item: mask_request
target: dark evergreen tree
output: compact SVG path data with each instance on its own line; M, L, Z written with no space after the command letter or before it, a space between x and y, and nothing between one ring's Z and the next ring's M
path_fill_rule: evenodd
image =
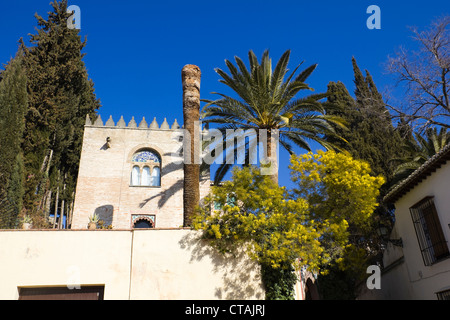
M343 118L347 127L346 129L340 128L335 128L336 136L329 136L328 140L339 149L349 151L354 157L355 153L353 147L353 140L354 134L353 132L355 125L363 120L363 116L357 107L355 99L351 96L346 87L341 81L337 82L331 82L328 84L327 97L327 102L324 103L330 106L328 108L328 114L337 115Z
M22 40L22 46L24 50L24 60L27 70L30 107L26 115L26 126L23 145L27 177L26 186L26 194L24 204L26 208L34 218L36 224L43 223L44 213L50 207L50 203L55 206L54 201L50 201L53 195L57 194L60 201L65 204L66 208L61 207L65 212L72 201L75 188L81 149L84 124L87 114L92 119L96 119L96 111L101 105L95 95L93 82L89 79L81 51L86 46L86 38L83 42L77 30L67 28L67 20L71 14L67 12L67 0L59 2L55 1L51 3L53 11L48 13L48 19L35 15L38 22L38 33L31 36L32 47L27 48Z
M13 60L10 61L1 74L2 81L0 83L0 229L4 228L7 229L16 227L22 207L23 189L23 160L21 148L21 144L24 130L24 118L28 103L27 92L27 81L25 71L22 64L22 58L20 51Z
M348 143L337 141L334 142L351 153L353 157L366 161L370 164L374 175L383 175L387 181L386 185L382 189L382 194L386 192L392 178L395 169L395 165L391 160L398 157L403 151L402 147L404 143L401 134L405 129L399 130L392 124L390 115L386 107L381 94L379 93L369 72L365 70L366 76L363 75L356 62L355 58L352 59L355 79L355 98L352 97L342 82L330 82L328 86L328 102L338 106L338 108L330 111L344 118L347 122L348 130L337 128L337 133L343 137Z
M391 160L401 152L403 143L399 133L392 124L391 118L383 100L382 96L378 91L369 72L366 69L366 77L363 76L356 62L355 57L352 60L355 77L355 93L357 110L360 112L361 116L357 123L354 123L351 130L353 135L352 147L354 156L360 159L367 161L376 175L381 174L385 177L388 182L385 187L389 186L389 182L392 178L395 167ZM383 188L384 192L386 188Z

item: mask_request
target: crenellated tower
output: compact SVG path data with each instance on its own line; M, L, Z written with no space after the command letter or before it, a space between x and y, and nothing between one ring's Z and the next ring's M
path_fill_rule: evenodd
M183 163L180 153L183 143L181 129L176 119L170 126L166 118L159 126L156 118L149 124L144 117L138 124L133 117L127 124L122 116L116 124L111 115L105 124L100 115L93 123L87 115L84 135L71 229L86 229L91 215L97 214L102 221L116 229L125 229L145 227L158 228L177 228L183 225ZM200 179L200 192L202 198L209 192L210 182L209 173Z

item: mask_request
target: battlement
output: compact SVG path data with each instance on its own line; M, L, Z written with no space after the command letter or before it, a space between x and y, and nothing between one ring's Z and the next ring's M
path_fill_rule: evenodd
M173 157L181 148L183 143L179 138L177 131L181 129L176 119L172 124L165 119L158 124L157 119L147 122L144 117L136 121L134 117L125 121L124 116L114 120L111 115L107 121L98 116L93 122L88 115L86 119L77 185L76 197L72 222L72 229L85 229L90 217L95 213L108 224L112 225L114 229L134 228L135 222L143 219L156 228L174 228L183 225L183 181L184 175L183 166L178 157ZM151 157L136 157L141 152L153 154ZM208 192L209 180L204 183L205 193Z
M134 129L151 130L176 130L180 128L180 126L175 118L174 123L170 126L165 117L163 122L160 126L156 120L156 116L153 120L149 126L144 117L138 125L133 116L128 125L127 125L122 115L120 119L116 124L111 116L104 125L103 121L99 114L97 118L93 123L90 118L87 114L86 119L85 127L94 127L101 128L99 127L110 128Z

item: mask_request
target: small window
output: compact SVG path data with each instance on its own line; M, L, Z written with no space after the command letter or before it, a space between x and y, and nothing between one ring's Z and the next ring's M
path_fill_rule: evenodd
M449 256L448 246L444 236L437 212L435 206L433 197L427 197L409 209L411 214L424 263L426 266L430 266L440 260Z
M140 184L141 179L140 178L140 170L139 166L134 166L132 170L131 179L131 185L134 186L139 186Z
M151 186L151 179L150 168L147 166L143 168L142 175L142 181L141 185L144 186Z
M146 229L155 228L155 216L153 215L132 215L132 224L131 224L133 229Z
M161 183L160 172L160 168L158 167L154 167L152 172L151 181L151 186L155 186L159 187Z
M151 150L141 150L133 155L131 160L133 164L131 175L131 186L156 187L161 187L161 157L155 152Z
M142 229L153 228L152 224L150 224L152 223L146 220L140 220L136 222L135 223L134 228L137 229Z

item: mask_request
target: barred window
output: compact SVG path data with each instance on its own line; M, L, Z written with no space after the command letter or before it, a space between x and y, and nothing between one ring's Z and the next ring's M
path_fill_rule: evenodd
M449 256L449 252L448 248L434 203L434 197L426 197L411 208L410 211L425 266L429 266L446 257Z

